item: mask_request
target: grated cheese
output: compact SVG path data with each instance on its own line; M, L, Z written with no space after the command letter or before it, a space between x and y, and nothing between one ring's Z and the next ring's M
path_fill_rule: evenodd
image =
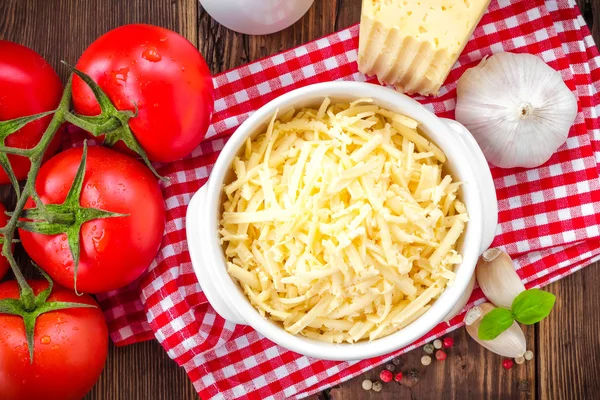
M219 230L230 275L237 280L251 302L263 316L279 323L290 333L333 343L373 340L397 331L422 315L454 278L454 266L463 262L456 246L468 220L467 209L459 199L460 183L444 172L445 155L439 148L420 134L417 120L377 107L371 99L359 99L351 103L333 103L326 98L318 108L286 111L279 117L275 114L264 131L246 143L233 163L234 180L223 188L225 197Z

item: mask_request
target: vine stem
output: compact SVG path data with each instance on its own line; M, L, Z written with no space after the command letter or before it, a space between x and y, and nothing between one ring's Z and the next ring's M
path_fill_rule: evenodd
M67 198L63 204L44 204L36 189L36 182L45 154L61 126L67 122L86 130L94 136L105 135L115 139L118 134L128 147L135 149L151 168L150 162L128 126L129 119L135 117L137 113L117 110L97 84L87 75L71 67L73 71L65 87L57 110L0 122L0 165L9 177L17 195L16 205L12 213L7 213L10 218L6 225L0 229L1 254L7 259L19 286L20 294L19 299L0 299L0 314L18 315L23 319L30 359L30 363L34 363L34 334L37 317L42 314L53 311L72 308L94 307L84 303L48 301L53 286L51 278L40 268L40 272L48 282L47 288L36 295L21 271L14 257L13 246L16 229L22 229L31 232L49 235L66 234L74 264L74 288L77 295L77 270L80 253L80 238L81 226L88 221L96 219L127 216L99 209L81 207L80 198L86 167L87 146L85 142L82 159ZM92 90L101 107L101 113L96 116L84 116L70 112L71 105L73 73L78 75ZM38 142L32 149L20 149L4 146L4 139L29 123L50 115L53 116ZM7 155L10 154L29 158L30 166L22 192ZM24 210L29 199L35 203L37 207Z
M60 104L47 128L43 134L39 143L33 148L29 150L30 154L31 166L27 176L27 181L23 190L18 199L17 204L7 224L0 231L3 235L5 239L5 243L12 243L19 219L29 197L35 193L35 182L42 163L43 156L60 127L65 121L65 113L68 112L70 106L72 77L70 77L61 98ZM10 245L3 245L2 254L6 257L18 282L24 306L29 311L35 309L35 296L31 287L27 282L20 269L13 255L12 249Z
M0 152L8 154L17 155L25 157L30 157L33 153L31 149L25 149L9 147L4 146L0 146Z
M12 243L26 204L30 197L35 203L40 216L48 223L58 223L64 216L49 212L47 206L43 203L36 190L35 185L44 155L62 124L68 122L87 131L96 137L103 135L105 144L113 144L120 140L124 142L126 146L138 154L154 174L161 179L167 179L160 176L151 164L144 150L134 136L129 126L129 120L137 116L137 105L134 104L135 112L117 110L108 97L91 77L69 65L65 63L72 71L64 90L57 110L11 120L2 127L5 137L17 131L26 124L34 120L53 114L52 118L42 137L36 146L30 149L21 149L0 145L0 154L11 154L26 157L30 160L31 165L23 191L18 193L19 186L10 165L3 162L2 167L11 179L17 191L17 204L7 224L0 229L0 233L4 238L4 243ZM92 91L101 109L101 113L96 116L85 116L71 113L72 82L74 74L82 79ZM22 304L26 311L30 312L36 309L36 299L32 289L24 277L14 257L11 245L3 245L2 253L8 261L20 288ZM77 260L72 250L76 270L77 272ZM110 217L104 214L103 218Z

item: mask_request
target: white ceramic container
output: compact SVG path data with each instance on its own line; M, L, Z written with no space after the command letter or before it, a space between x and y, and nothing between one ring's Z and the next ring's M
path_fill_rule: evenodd
M207 12L213 18L219 23L234 31L246 34L257 35L261 35L273 33L284 29L292 25L306 13L312 4L314 0L200 0L200 3Z
M386 354L412 343L440 323L458 301L468 285L480 254L489 247L495 235L497 220L497 202L492 177L487 163L478 145L467 129L456 121L439 118L414 100L391 89L372 84L355 82L326 82L312 85L289 92L273 100L258 110L243 123L226 143L215 164L208 181L193 197L187 209L186 225L188 245L193 266L206 297L217 312L226 320L239 324L250 325L260 333L281 346L302 354L322 359L337 360L358 360ZM218 232L223 184L232 178L231 163L246 140L264 129L277 108L282 115L289 107L318 106L325 97L330 97L333 101L352 101L359 98L371 98L380 106L406 115L418 121L425 135L443 150L447 157L447 167L455 179L463 182L461 197L469 212L470 220L466 226L459 249L464 261L457 267L454 285L446 289L425 314L408 326L393 334L370 342L360 342L353 344L329 344L290 334L279 325L261 317L232 278L228 275Z

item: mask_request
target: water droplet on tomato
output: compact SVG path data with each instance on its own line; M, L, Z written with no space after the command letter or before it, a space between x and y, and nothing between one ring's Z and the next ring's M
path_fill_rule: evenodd
M104 229L102 229L99 236L95 236L94 235L93 240L98 241L102 240L102 237L103 239L105 233Z
M158 53L156 48L154 46L150 46L142 53L142 57L147 60L151 62L157 62L161 60L162 56Z
M181 66L181 71L185 71L185 66Z
M54 350L57 350L61 347L59 345L55 345L51 348Z
M158 103L154 103L153 105L155 108L159 107L159 104Z
M120 83L117 81L121 81L126 82L128 78L129 67L125 67L117 70L112 73L116 84Z
M50 344L51 342L51 338L48 336L46 335L41 337L40 342L43 344Z
M165 42L167 39L167 37L163 37L158 40L161 42Z
M103 240L105 236L105 231L106 230L102 229L99 234L100 235L92 236L92 240L94 247L96 251L101 252L105 249L107 242Z

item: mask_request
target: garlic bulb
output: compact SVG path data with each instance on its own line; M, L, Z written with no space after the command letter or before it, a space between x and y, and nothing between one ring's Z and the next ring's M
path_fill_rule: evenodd
M479 326L484 316L495 308L491 303L483 303L481 305L471 308L464 318L467 331L472 338L485 348L495 353L505 357L514 358L523 356L526 351L526 338L520 326L515 322L506 330L498 335L494 340L479 340L478 333Z
M444 319L445 323L449 324L450 320L460 313L463 309L467 303L473 291L475 282L475 272L473 275L465 290L463 294L457 303L454 307Z
M484 58L479 65L466 71L459 79L457 89L456 120L468 128L477 141L488 161L496 166L504 168L519 167L535 167L545 163L566 140L577 113L577 99L563 81L560 74L535 55L527 54L498 53L488 58Z
M509 255L497 248L493 248L485 251L478 262L475 272L479 286L488 300L498 307L504 307L510 309L513 301L516 296L526 290L520 278L514 269L513 262Z

